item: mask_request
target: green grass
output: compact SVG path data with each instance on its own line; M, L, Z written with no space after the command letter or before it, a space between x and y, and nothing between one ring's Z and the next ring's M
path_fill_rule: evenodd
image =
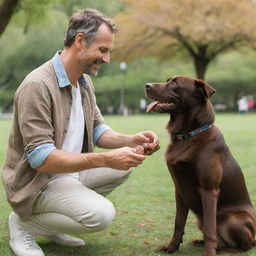
M159 246L165 244L170 240L173 230L173 225L175 212L174 188L164 160L164 153L169 139L165 127L169 117L166 115L150 115L122 117L112 116L107 116L106 121L113 128L118 131L132 134L144 130L152 130L156 132L160 138L161 144L161 149L152 156L148 157L141 166L136 169L127 182L110 194L108 198L113 202L117 210L117 215L112 225L106 230L102 232L91 234L86 234L80 237L85 239L87 243L86 247L78 248L70 248L54 245L42 237L39 238L40 245L47 256L64 256L68 255L85 256L147 256L168 255L154 251ZM255 155L256 149L256 115L218 114L216 118L216 124L223 132L231 151L243 169L251 198L255 205L256 202L256 159ZM10 208L5 198L4 188L1 183L0 188L0 256L13 256L8 245L8 239L7 218L10 212ZM188 241L201 237L200 233L195 226L193 214L190 214L187 223L184 238L184 242L179 251L172 255L202 255L202 249L188 245ZM0 120L0 165L2 166L6 149L8 133L10 126L10 121ZM251 256L256 255L256 248L239 255L243 256ZM220 255L232 255L230 254L217 254Z

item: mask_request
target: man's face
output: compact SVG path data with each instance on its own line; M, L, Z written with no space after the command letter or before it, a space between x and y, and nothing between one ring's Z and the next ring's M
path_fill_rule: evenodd
M99 26L97 37L93 40L89 46L85 45L85 49L82 50L78 55L78 63L81 68L82 73L86 73L93 76L96 76L101 65L105 64L110 62L110 53L113 47L114 36L109 27L104 23Z

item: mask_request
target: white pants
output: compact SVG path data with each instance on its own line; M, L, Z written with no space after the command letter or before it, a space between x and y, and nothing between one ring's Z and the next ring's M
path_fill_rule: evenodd
M122 171L109 168L97 168L80 172L80 180L67 176L58 178L51 180L36 200L32 216L25 222L21 222L23 227L35 235L50 235L60 233L85 233L96 232L104 229L111 224L115 216L115 209L112 203L107 199L104 196L111 192L111 191L126 180L133 169L126 171Z

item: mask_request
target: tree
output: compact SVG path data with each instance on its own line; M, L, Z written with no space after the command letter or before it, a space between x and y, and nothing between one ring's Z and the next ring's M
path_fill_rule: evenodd
M126 11L117 15L116 20L120 28L120 32L117 36L114 56L127 61L132 60L140 56L158 56L160 59L167 60L171 58L176 54L185 54L193 60L196 74L198 78L204 79L208 65L220 54L229 50L235 49L244 43L253 42L255 39L255 25L256 12L255 7L250 0L244 0L240 1L226 0L155 0L140 1L134 0L126 0L128 7Z
M0 11L0 36L2 35L10 20L19 2L19 0L3 0L2 2L1 0Z
M51 2L50 0L42 0L38 1L30 0L3 0L1 5L0 6L0 36L2 35L10 21L13 16L14 16L14 21L18 26L22 26L24 29L24 33L27 33L29 28L32 24L38 23L44 20L45 18Z
M119 12L123 9L123 5L122 1L116 0L109 0L105 2L101 0L93 0L95 1L87 0L55 0L55 5L59 10L63 11L69 16L75 12L75 11L88 7L97 9L103 12L107 15L111 16Z

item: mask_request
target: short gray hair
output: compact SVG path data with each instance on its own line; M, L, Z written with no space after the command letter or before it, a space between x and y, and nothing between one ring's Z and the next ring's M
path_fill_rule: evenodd
M87 44L87 46L96 38L99 26L103 23L104 23L109 27L113 34L117 32L117 27L113 20L102 13L95 9L87 8L73 14L70 19L65 39L64 38L64 43L65 47L69 47L73 44L75 40L75 36L79 33L83 33Z

